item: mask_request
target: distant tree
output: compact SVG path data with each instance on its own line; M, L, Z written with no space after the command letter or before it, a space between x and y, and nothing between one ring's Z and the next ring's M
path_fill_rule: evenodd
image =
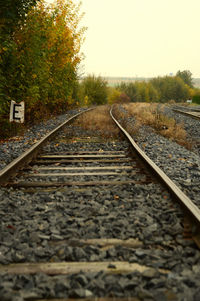
M148 84L148 89L149 101L152 102L159 102L160 98L160 96L158 90L155 89L155 88L151 83L150 81Z
M193 90L192 101L195 103L200 104L200 89L196 88L194 89Z
M136 102L137 100L137 89L135 83L128 83L128 84L124 82L122 82L117 88L122 92L126 94L129 97L131 102Z
M113 87L109 87L108 90L108 103L111 104L118 102L119 98L120 98L121 92L117 89Z
M178 71L176 75L177 76L181 78L184 82L186 84L190 87L193 88L192 78L192 74L189 70L186 70L182 71Z
M80 98L83 104L84 102L85 104L85 98L87 95L87 102L90 106L90 104L95 104L99 105L104 104L107 102L108 89L107 88L107 83L104 79L99 76L100 77L95 77L94 75L90 75L85 78L82 81L80 85Z
M122 92L119 97L118 102L119 103L129 103L130 102L130 98L127 94Z
M155 78L151 80L151 83L158 92L160 96L160 102L164 102L172 100L179 102L186 100L190 95L190 90L189 86L185 84L183 80L179 77L177 76L173 77L169 76L164 76L166 77L161 77Z
M151 83L147 83L143 81L144 82L134 82L126 84L127 83L123 83L118 86L118 89L122 92L126 94L129 98L131 102L157 102L159 99L159 93Z
M108 92L108 103L112 104L115 103L126 103L130 102L130 98L125 92L121 92L121 91L113 87L109 87Z

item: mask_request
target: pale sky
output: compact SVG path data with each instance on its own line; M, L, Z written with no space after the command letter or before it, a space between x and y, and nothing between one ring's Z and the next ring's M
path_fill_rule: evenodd
M81 12L86 12L81 24L88 27L85 36L86 38L82 48L86 58L83 62L85 74L93 74L103 76L126 76L151 77L167 75L171 73L175 74L179 70L190 70L194 77L200 77L200 0L82 0ZM80 1L74 0L75 3Z

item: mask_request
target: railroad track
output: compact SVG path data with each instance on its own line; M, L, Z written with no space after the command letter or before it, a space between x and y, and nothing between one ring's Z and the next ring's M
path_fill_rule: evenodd
M0 276L6 288L14 294L22 292L22 300L62 300L77 298L106 300L129 297L129 300L141 300L153 297L159 292L163 299L178 300L175 292L172 287L159 290L161 282L165 284L170 273L178 270L173 258L177 252L188 246L198 257L198 251L192 240L200 247L199 231L200 211L191 201L139 148L110 112L112 119L128 140L117 139L108 141L97 135L76 135L77 127L73 127L72 119L58 128L23 155L7 166L0 174L0 182L6 198L7 189L14 202L8 204L8 216L3 218L3 230L6 228L2 237L1 257ZM179 202L185 212L181 211L175 200ZM57 134L53 142L46 141ZM11 242L11 238L19 244Z
M188 116L192 118L194 118L198 120L200 120L200 112L198 111L184 111L180 109L173 109L173 111L184 115Z

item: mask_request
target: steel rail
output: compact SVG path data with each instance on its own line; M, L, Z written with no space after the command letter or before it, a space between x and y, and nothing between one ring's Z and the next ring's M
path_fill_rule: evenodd
M200 106L197 107L193 106L194 107L186 106L176 106L176 105L172 107L172 109L183 110L181 111L186 111L191 112L189 111L194 112L199 112L200 114Z
M184 115L188 116L192 118L194 118L198 120L200 120L200 116L198 112L198 115L196 111L196 113L194 112L183 111L178 109L173 109L174 112L177 112Z
M196 227L195 226L193 230L192 228L193 234L193 236L199 247L200 247L200 234L199 236L200 230L200 209L179 189L176 185L158 166L146 155L144 151L143 152L130 135L120 124L114 117L112 113L112 107L110 111L110 116L111 116L113 120L118 126L124 134L133 147L134 149L142 160L146 163L168 188L170 191L176 198L184 208L188 214L191 219L196 222L195 223Z
M30 148L15 159L4 168L0 171L0 185L2 184L6 184L6 181L12 176L13 176L36 156L40 148L51 138L61 129L68 123L75 118L84 113L93 109L94 108L90 108L90 109L85 110L76 114L69 118L46 135L31 147Z

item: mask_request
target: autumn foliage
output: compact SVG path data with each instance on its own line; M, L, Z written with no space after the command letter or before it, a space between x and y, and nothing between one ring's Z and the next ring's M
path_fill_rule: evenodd
M81 60L80 48L83 38L85 28L79 28L80 14L80 5L75 5L72 0L56 0L55 3L47 6L43 0L40 0L36 6L30 9L23 24L16 28L11 39L9 36L9 46L0 49L1 59L0 58L1 68L5 73L1 74L4 82L0 87L0 114L1 120L8 120L8 116L10 100L12 99L18 102L25 101L26 111L26 122L35 119L40 119L52 113L58 113L69 108L74 102L72 97L74 84L76 84L78 67Z

